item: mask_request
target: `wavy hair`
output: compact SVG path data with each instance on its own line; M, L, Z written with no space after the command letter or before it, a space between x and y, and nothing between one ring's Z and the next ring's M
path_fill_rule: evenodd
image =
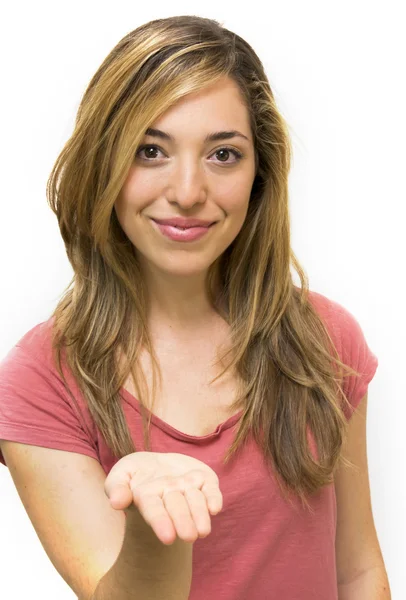
M233 359L213 381L234 367L242 382L232 409L243 411L236 435L223 460L226 465L252 433L286 498L294 494L311 510L307 497L333 481L334 470L341 456L347 423L341 407L347 401L342 386L344 376L359 374L342 362L326 327L309 300L308 279L291 248L288 203L288 179L292 149L287 125L278 109L261 61L248 43L215 20L194 16L176 16L150 21L127 34L114 47L93 76L80 102L73 132L57 158L47 182L47 200L56 217L74 275L53 312L52 344L57 368L68 388L61 366L62 351L84 397L91 415L116 459L137 451L122 410L120 390L131 373L142 409L144 447L150 452L150 427L156 389L156 378L161 374L147 326L146 290L133 246L118 222L114 207L145 131L158 117L185 95L198 91L226 76L237 84L248 110L254 142L256 170L246 218L237 237L208 269L207 286L213 306L229 325L232 344L220 361L230 353ZM152 402L149 406L147 383L138 361L142 347L150 353L153 367ZM317 461L309 450L308 427L317 446ZM291 264L300 277L301 288L292 283ZM220 274L221 294L214 293L216 274ZM149 418L144 408L151 406Z

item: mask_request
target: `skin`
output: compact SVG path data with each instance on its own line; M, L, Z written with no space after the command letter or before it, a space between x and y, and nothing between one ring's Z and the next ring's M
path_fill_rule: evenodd
M170 141L149 135L143 138L115 206L116 214L122 228L136 249L149 293L149 318L151 326L157 330L168 327L173 331L196 333L196 329L205 327L216 319L205 290L205 280L209 266L218 258L237 236L245 220L255 172L254 143L249 121L249 115L237 85L229 77L224 79L180 100L150 126L172 135L174 140ZM201 239L191 242L174 242L156 230L150 218L169 218L174 216L193 217L219 222ZM245 136L205 143L204 138L211 132L237 130ZM226 147L234 148L244 155L240 160ZM143 144L158 145L159 149L148 148L139 150Z

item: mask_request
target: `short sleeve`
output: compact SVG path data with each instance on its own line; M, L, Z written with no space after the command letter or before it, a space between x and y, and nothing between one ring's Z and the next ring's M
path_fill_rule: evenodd
M0 440L6 440L85 454L98 460L97 448L82 423L58 375L46 364L17 344L9 352L0 363ZM7 467L3 456L0 450L0 462Z
M334 301L332 304L333 316L333 320L339 340L338 347L340 358L344 363L359 373L359 377L351 375L344 378L343 383L343 391L350 405L345 404L344 409L345 415L348 421L367 392L369 384L373 378L378 366L378 358L368 345L365 335L358 321L355 317L349 310Z

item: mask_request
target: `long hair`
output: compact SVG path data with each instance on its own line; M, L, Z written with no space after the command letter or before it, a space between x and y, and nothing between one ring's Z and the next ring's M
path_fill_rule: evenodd
M243 410L236 435L223 460L226 465L252 434L272 470L285 497L295 495L311 510L307 497L333 481L333 474L339 460L347 423L341 407L347 401L342 388L343 377L359 374L341 362L327 329L309 299L308 279L291 248L288 203L288 179L292 149L287 125L278 110L263 65L249 43L214 20L195 16L179 16L149 21L123 37L103 61L85 91L78 110L74 130L56 160L47 183L47 200L56 217L74 275L53 312L52 344L57 368L66 385L61 365L62 350L96 424L116 459L137 451L122 410L120 390L131 373L141 406L145 449L150 450L150 425L154 404L157 376L162 377L147 326L147 294L134 248L118 222L114 207L146 129L178 100L227 76L237 84L249 113L255 151L256 171L245 221L236 238L209 268L206 285L213 306L229 326L232 343L219 362L232 355L228 365L213 381L223 376L228 369L235 369L241 382L232 410ZM153 369L152 404L147 399L149 391L138 358L143 347L150 353ZM317 446L317 461L309 450L308 427ZM300 277L301 288L292 283L291 264ZM220 293L214 293L218 274L220 278Z

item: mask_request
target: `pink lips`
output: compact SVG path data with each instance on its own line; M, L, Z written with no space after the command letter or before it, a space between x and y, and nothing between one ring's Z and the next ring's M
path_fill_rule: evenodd
M164 235L170 239L174 241L181 241L179 242L193 241L199 239L205 235L213 225L205 227L199 226L193 227L189 227L185 229L178 228L174 226L168 225L164 225L153 221L155 227Z

